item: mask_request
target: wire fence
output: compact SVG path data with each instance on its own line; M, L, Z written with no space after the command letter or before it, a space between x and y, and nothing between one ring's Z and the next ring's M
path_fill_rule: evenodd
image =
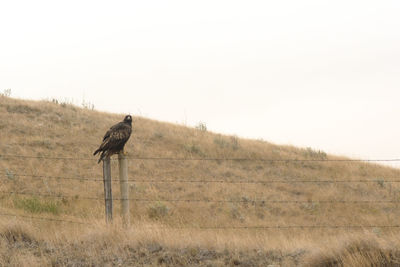
M48 221L55 222L61 222L75 224L88 225L88 223L75 221L62 219L52 218L44 217L30 216L18 214L4 213L0 212L0 216L14 217L25 218L36 220Z
M323 183L383 183L381 182L390 183L400 183L400 177L367 179L344 180L332 179L328 179L324 178L320 180L299 180L293 177L287 177L284 179L256 180L228 180L216 179L212 180L208 179L146 179L128 179L129 182L146 183L216 183L239 184L259 184L282 183L316 183L314 184ZM42 178L46 179L67 180L85 181L92 182L98 182L104 180L92 177L71 177L55 176L37 175L29 174L11 173L8 175L0 175L0 177L7 178L11 175L15 178L16 177L23 177ZM4 173L9 170L3 170L0 172ZM120 181L114 180L112 182L118 182ZM9 179L11 181L13 180Z
M255 230L282 229L280 230L291 229L352 229L389 228L400 228L400 225L277 225L261 226L257 225L251 226L197 226L158 226L157 227L151 226L143 227L149 229L163 229L167 230L174 229L182 230L186 229L215 230ZM69 220L59 219L44 217L30 216L18 214L4 213L0 212L0 216L29 219L34 220L46 221L53 222L57 222L90 226L94 226L94 224L89 222L82 222Z
M400 177L388 177L386 178L378 177L374 179L331 179L327 178L317 179L307 179L295 177L285 177L283 178L270 178L267 180L244 179L246 180L218 179L193 179L182 178L176 179L129 179L128 182L143 183L200 183L239 184L261 184L286 183L290 184L294 183L317 184L352 183L400 183ZM255 198L237 199L189 199L167 198L112 198L112 200L127 200L139 202L176 202L199 203L236 203L257 205L262 204L345 204L400 204L400 200L348 200L344 199L324 200L276 200ZM389 159L276 159L254 158L190 158L168 157L146 157L132 156L127 158L131 160L162 161L242 161L265 162L276 162L280 163L291 162L365 162L369 163L374 162L400 162L400 159L395 158ZM253 229L257 230L276 229L340 229L395 228L400 228L400 225L261 225L252 225L250 226L189 226L177 227L169 226L164 228L171 229L202 229L206 230L229 229ZM59 176L43 175L20 173L7 173L10 171L5 169L1 173L6 173L0 177L9 178L8 181L12 181L16 177L26 177L46 179L65 180L74 180L84 182L98 182L103 180L95 177L77 176ZM105 201L104 197L94 197L77 195L47 194L32 192L10 191L0 191L0 195L21 195L46 198L81 200L100 200ZM78 161L86 160L96 162L98 159L91 158L69 157L43 156L23 155L0 154L0 160L15 158L26 159L55 160ZM90 225L90 223L55 218L21 215L22 214L0 213L0 216L20 218L53 222L59 222L75 224L83 224ZM13 179L9 179L11 175Z
M165 199L159 198L155 199L137 198L114 198L106 200L126 200L141 202L177 202L212 203L228 203L263 204L272 204L276 203L293 204L302 204L306 203L323 204L363 204L378 203L384 204L386 203L399 204L400 200L276 200L254 199L249 198L238 200L214 199ZM70 195L50 194L46 194L31 192L5 191L0 191L0 194L15 195L38 196L38 197L62 199L87 200L105 200L105 198L101 197L84 197L76 195Z
M148 157L132 156L128 156L127 159L134 160L145 160L168 161L250 161L273 162L400 162L400 158L380 159L326 159L328 158L320 159L294 159L296 158L288 159L279 159L257 158L232 158L224 157L226 158L210 157L201 157L197 158L193 157L189 158L185 157ZM94 158L70 157L43 156L24 155L0 154L0 158L30 158L52 160L81 160L98 161Z

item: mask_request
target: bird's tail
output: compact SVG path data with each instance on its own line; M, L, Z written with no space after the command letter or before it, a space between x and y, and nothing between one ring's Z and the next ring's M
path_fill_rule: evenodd
M94 155L95 155L101 151L100 148L96 150L93 154Z
M108 157L108 155L107 151L102 151L102 152L98 161L99 164L104 158Z
M104 154L103 152L100 156L99 160L98 161L98 165L103 159L103 154Z

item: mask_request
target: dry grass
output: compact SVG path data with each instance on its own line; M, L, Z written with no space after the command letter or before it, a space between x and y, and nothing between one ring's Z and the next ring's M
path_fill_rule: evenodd
M95 265L105 262L114 265L121 263L133 264L135 259L143 265L220 265L233 264L250 265L278 264L290 266L307 262L316 266L363 265L364 261L383 260L394 262L398 241L393 239L396 229L377 228L369 229L203 230L198 227L282 225L398 225L400 210L397 204L389 203L352 204L346 203L318 203L319 200L374 200L399 201L400 189L397 183L389 183L384 180L400 178L400 170L380 165L355 162L284 162L236 161L167 161L131 160L129 167L129 177L143 182L130 182L130 195L135 199L188 199L245 201L240 203L141 201L131 202L131 219L134 225L128 230L120 229L117 221L111 228L103 225L104 215L103 186L101 181L70 180L24 176L24 174L40 176L102 178L101 167L92 155L107 128L122 119L124 115L98 112L65 104L19 100L0 96L0 154L87 158L92 160L55 160L12 158L0 158L1 191L15 191L28 193L57 195L61 198L45 198L7 194L0 194L1 212L87 222L93 226L72 225L61 223L2 217L1 245L2 265L15 264L28 261L40 265ZM197 129L135 117L133 124L134 132L126 148L130 156L151 157L174 157L195 158L208 157L288 159L340 159L322 152L288 146L278 146L267 142L220 135ZM227 180L232 181L255 180L259 181L280 180L368 180L378 180L372 183L270 183L263 184L229 183L156 183L149 180ZM306 203L273 204L259 200L300 200ZM5 233L11 229L22 234L15 240ZM361 247L369 253L355 253L354 247ZM115 182L114 195L118 198L119 188ZM391 250L383 240L393 241ZM117 173L116 162L112 161L113 173ZM115 215L119 213L119 205L115 202ZM100 198L98 200L88 200L84 197Z
M341 238L330 240L330 244L325 244L321 247L315 250L309 257L305 259L305 265L318 267L333 266L400 266L399 238L394 235L390 238L378 238L366 232L363 236L349 236L345 238Z

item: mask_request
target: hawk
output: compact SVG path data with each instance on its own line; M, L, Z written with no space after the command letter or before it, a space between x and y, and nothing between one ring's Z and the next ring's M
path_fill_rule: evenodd
M101 144L97 150L92 154L95 155L100 152L101 152L98 162L99 163L105 158L109 157L114 154L122 152L126 143L130 137L132 130L132 119L131 115L126 115L124 120L114 125L108 130L104 136Z

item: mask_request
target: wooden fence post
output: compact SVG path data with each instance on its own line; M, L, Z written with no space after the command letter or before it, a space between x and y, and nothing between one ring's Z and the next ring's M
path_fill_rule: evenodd
M119 169L120 184L121 202L121 210L122 220L124 225L127 226L130 224L129 200L129 194L128 173L128 167L127 160L126 156L122 153L118 153Z
M103 161L103 174L104 188L105 206L106 222L111 224L113 217L112 189L111 184L112 186L111 179L111 172L110 157L106 157Z

